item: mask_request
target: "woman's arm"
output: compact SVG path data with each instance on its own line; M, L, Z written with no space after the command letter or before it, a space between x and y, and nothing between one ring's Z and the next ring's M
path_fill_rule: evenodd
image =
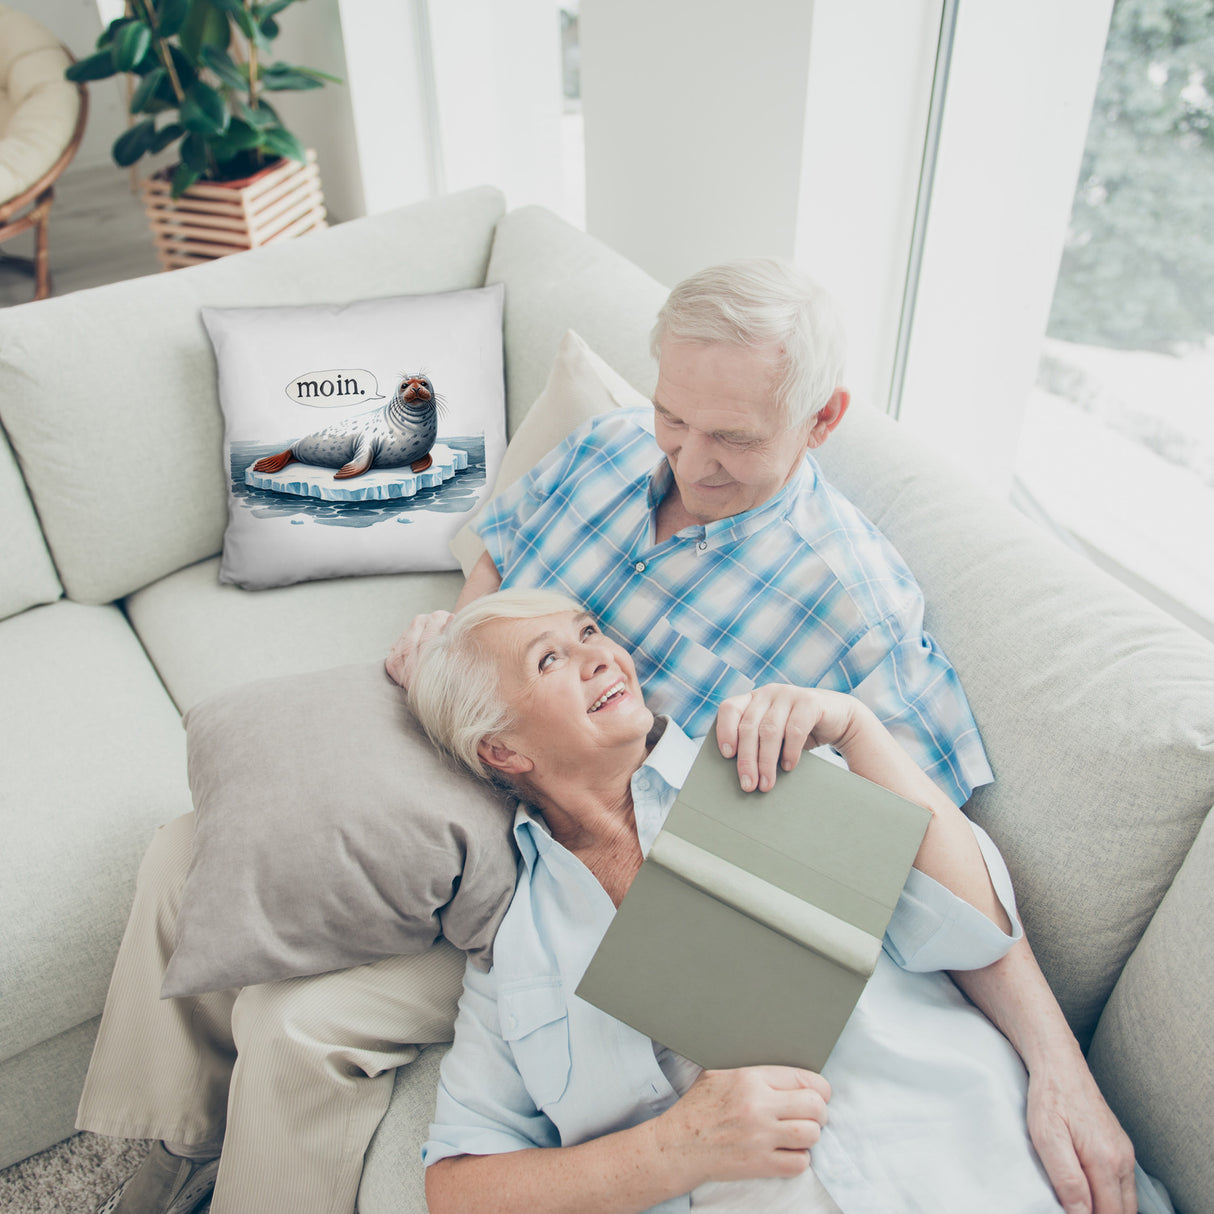
M818 1074L789 1067L762 1066L702 1073L685 1095L656 1119L575 1146L528 1149L493 1155L462 1155L439 1160L426 1170L426 1197L431 1214L493 1210L499 1214L562 1214L573 1209L582 1214L632 1214L689 1191L705 1181L800 1175L808 1166L810 1148L820 1139L830 1087Z
M775 683L724 701L717 717L717 741L725 757L736 755L742 789L766 791L773 786L778 768L789 772L796 766L804 749L827 744L836 748L846 760L851 771L927 808L933 816L914 862L916 867L983 913L1006 934L1013 927L993 887L979 847L965 816L917 765L867 707L852 695Z

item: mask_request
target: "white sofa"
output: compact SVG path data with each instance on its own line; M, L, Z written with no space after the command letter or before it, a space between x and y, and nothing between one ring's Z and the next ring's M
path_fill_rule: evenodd
M460 575L436 573L327 581L249 593L216 581L226 505L215 366L198 308L347 300L504 283L506 380L510 431L540 391L563 332L571 327L642 392L653 386L646 334L666 290L624 259L537 207L504 214L500 194L481 188L199 267L0 311L0 813L7 864L0 900L0 1167L68 1136L139 860L156 825L190 809L180 713L212 692L275 674L379 659L412 614L453 603ZM1214 823L1214 648L1082 562L907 437L894 422L858 405L820 453L826 473L890 536L923 584L929 625L961 673L998 778L969 808L1004 848L1029 935L1101 1085L1135 1141L1142 1163L1166 1183L1183 1214L1214 1210L1214 901ZM359 1202L363 1212L424 1210L417 1150L429 1113L439 1046L398 1074L396 1093L369 1155Z

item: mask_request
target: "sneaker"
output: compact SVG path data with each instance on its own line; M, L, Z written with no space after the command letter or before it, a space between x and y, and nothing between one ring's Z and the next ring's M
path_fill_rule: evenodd
M96 1214L193 1214L214 1189L220 1159L200 1162L172 1155L161 1142L156 1142L138 1170L112 1193Z

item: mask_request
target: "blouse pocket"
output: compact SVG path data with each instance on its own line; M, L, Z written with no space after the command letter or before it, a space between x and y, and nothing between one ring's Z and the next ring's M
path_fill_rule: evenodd
M499 1002L502 1036L509 1045L524 1084L537 1106L542 1109L559 1101L567 1089L571 1067L568 1010L559 977L518 983L499 991Z

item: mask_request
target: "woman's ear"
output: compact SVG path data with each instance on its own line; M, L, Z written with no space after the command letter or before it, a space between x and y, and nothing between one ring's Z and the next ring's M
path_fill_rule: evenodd
M511 775L523 774L532 770L533 764L530 759L505 745L500 739L485 739L478 743L477 751L480 758L486 765L504 774Z

